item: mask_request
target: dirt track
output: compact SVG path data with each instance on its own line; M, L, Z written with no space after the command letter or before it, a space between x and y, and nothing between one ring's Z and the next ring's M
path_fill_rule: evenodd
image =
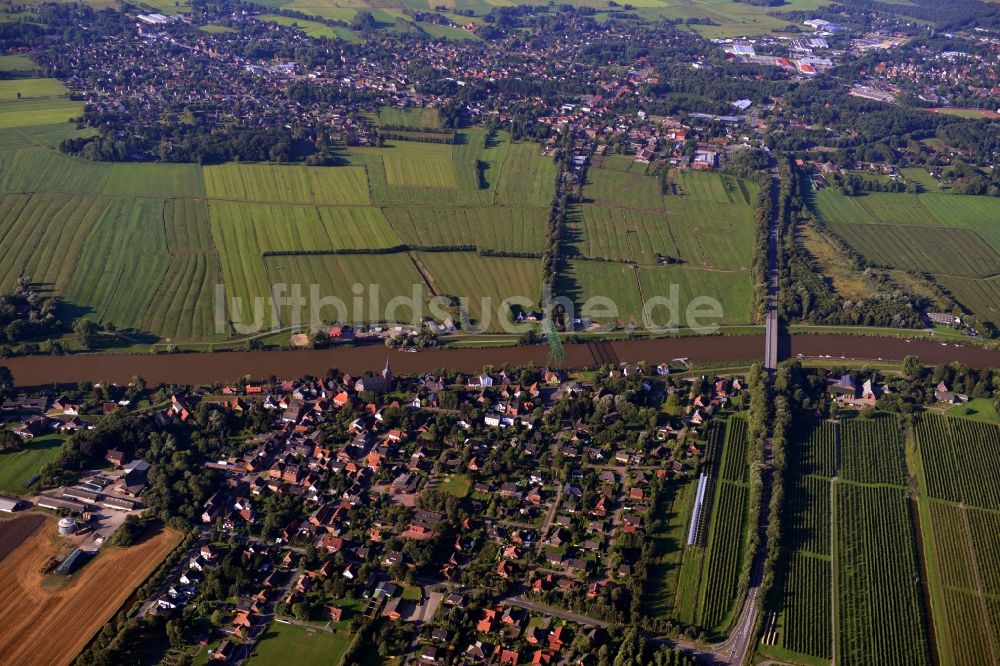
M140 544L127 549L110 548L100 554L71 578L67 586L53 590L43 589L42 567L58 547L54 535L54 521L27 516L0 524L0 554L7 553L0 563L0 636L0 662L8 664L51 666L69 664L107 620L180 540L180 535L171 531L161 531ZM7 547L16 543L19 538L22 542L15 550Z

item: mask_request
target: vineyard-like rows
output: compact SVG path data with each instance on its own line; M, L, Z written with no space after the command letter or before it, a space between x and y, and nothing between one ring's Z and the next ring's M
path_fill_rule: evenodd
M835 471L836 424L828 421L818 421L810 419L800 419L794 421L789 450L792 470L801 475L813 474L832 478Z
M984 664L995 663L989 622L984 612L985 606L982 600L975 595L965 592L945 588L943 593L947 618L947 626L955 664Z
M713 505L710 518L711 523L709 543L707 553L707 572L703 575L700 625L708 628L720 628L737 599L744 560L748 503L748 490L746 486L721 480L717 485L716 499Z
M953 501L960 501L970 505L991 508L1000 507L1000 427L983 422L961 419L953 419L928 414L922 416L915 426L916 437L920 450L929 493L931 497Z
M791 556L786 577L783 601L784 612L782 642L784 648L797 652L826 659L832 658L831 563L829 559L797 553Z
M703 456L703 465L706 466L717 464L721 459L721 453L725 440L727 420L721 419L713 419L710 424L707 434L707 444Z
M837 515L838 619L838 659L840 664L902 664L915 665L931 663L928 635L919 589L920 579L911 520L903 491L884 487L864 487L840 482L836 488Z
M842 466L841 475L848 480L868 483L905 484L905 466L903 442L899 422L894 415L880 415L876 418L871 420L857 418L842 420L839 426L841 428Z
M791 484L785 510L787 514L790 530L790 547L823 555L830 555L830 481L817 477L809 476L798 478Z
M720 473L720 478L738 482L747 482L749 478L748 461L747 422L744 418L734 417L729 419Z
M1000 595L1000 540L1000 516L996 513L973 508L967 508L966 512L972 536L973 547L982 586L985 593L993 595Z
M975 589L974 573L971 546L969 542L965 516L961 506L931 501L928 503L934 534L935 548L943 584L968 589Z

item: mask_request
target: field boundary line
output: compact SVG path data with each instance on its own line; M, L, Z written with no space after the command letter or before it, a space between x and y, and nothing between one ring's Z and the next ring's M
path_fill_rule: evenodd
M432 275L419 259L413 251L407 251L406 254L413 264L418 273L424 281L431 293L435 297L440 295L436 288L434 279Z

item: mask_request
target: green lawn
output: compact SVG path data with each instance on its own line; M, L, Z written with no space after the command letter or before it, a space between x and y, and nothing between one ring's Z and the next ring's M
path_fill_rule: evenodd
M26 444L21 451L0 454L0 492L11 494L21 494L25 492L24 484L46 464L54 459L58 453L61 445L65 440L64 435L51 434L35 438Z
M339 664L352 638L348 633L334 635L323 631L313 630L298 626L274 622L265 632L255 648L249 662L254 666L283 666L290 663L307 664L314 663Z
M448 475L443 477L440 483L436 486L436 490L461 498L465 497L469 492L471 485L471 480L469 476L463 474L461 475Z
M956 405L947 410L947 415L968 418L975 420L983 421L1000 424L1000 418L993 400L986 398L982 398L972 400L965 404Z

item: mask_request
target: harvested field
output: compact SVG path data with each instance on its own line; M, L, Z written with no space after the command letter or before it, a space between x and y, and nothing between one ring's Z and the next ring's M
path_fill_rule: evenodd
M180 534L166 529L128 549L107 549L72 577L68 585L56 591L43 590L41 569L54 552L53 529L38 529L44 525L52 528L50 520L29 514L0 524L0 555L13 541L18 544L0 560L0 579L6 583L0 590L0 652L8 664L44 664L48 666L69 664L94 635L180 540Z

